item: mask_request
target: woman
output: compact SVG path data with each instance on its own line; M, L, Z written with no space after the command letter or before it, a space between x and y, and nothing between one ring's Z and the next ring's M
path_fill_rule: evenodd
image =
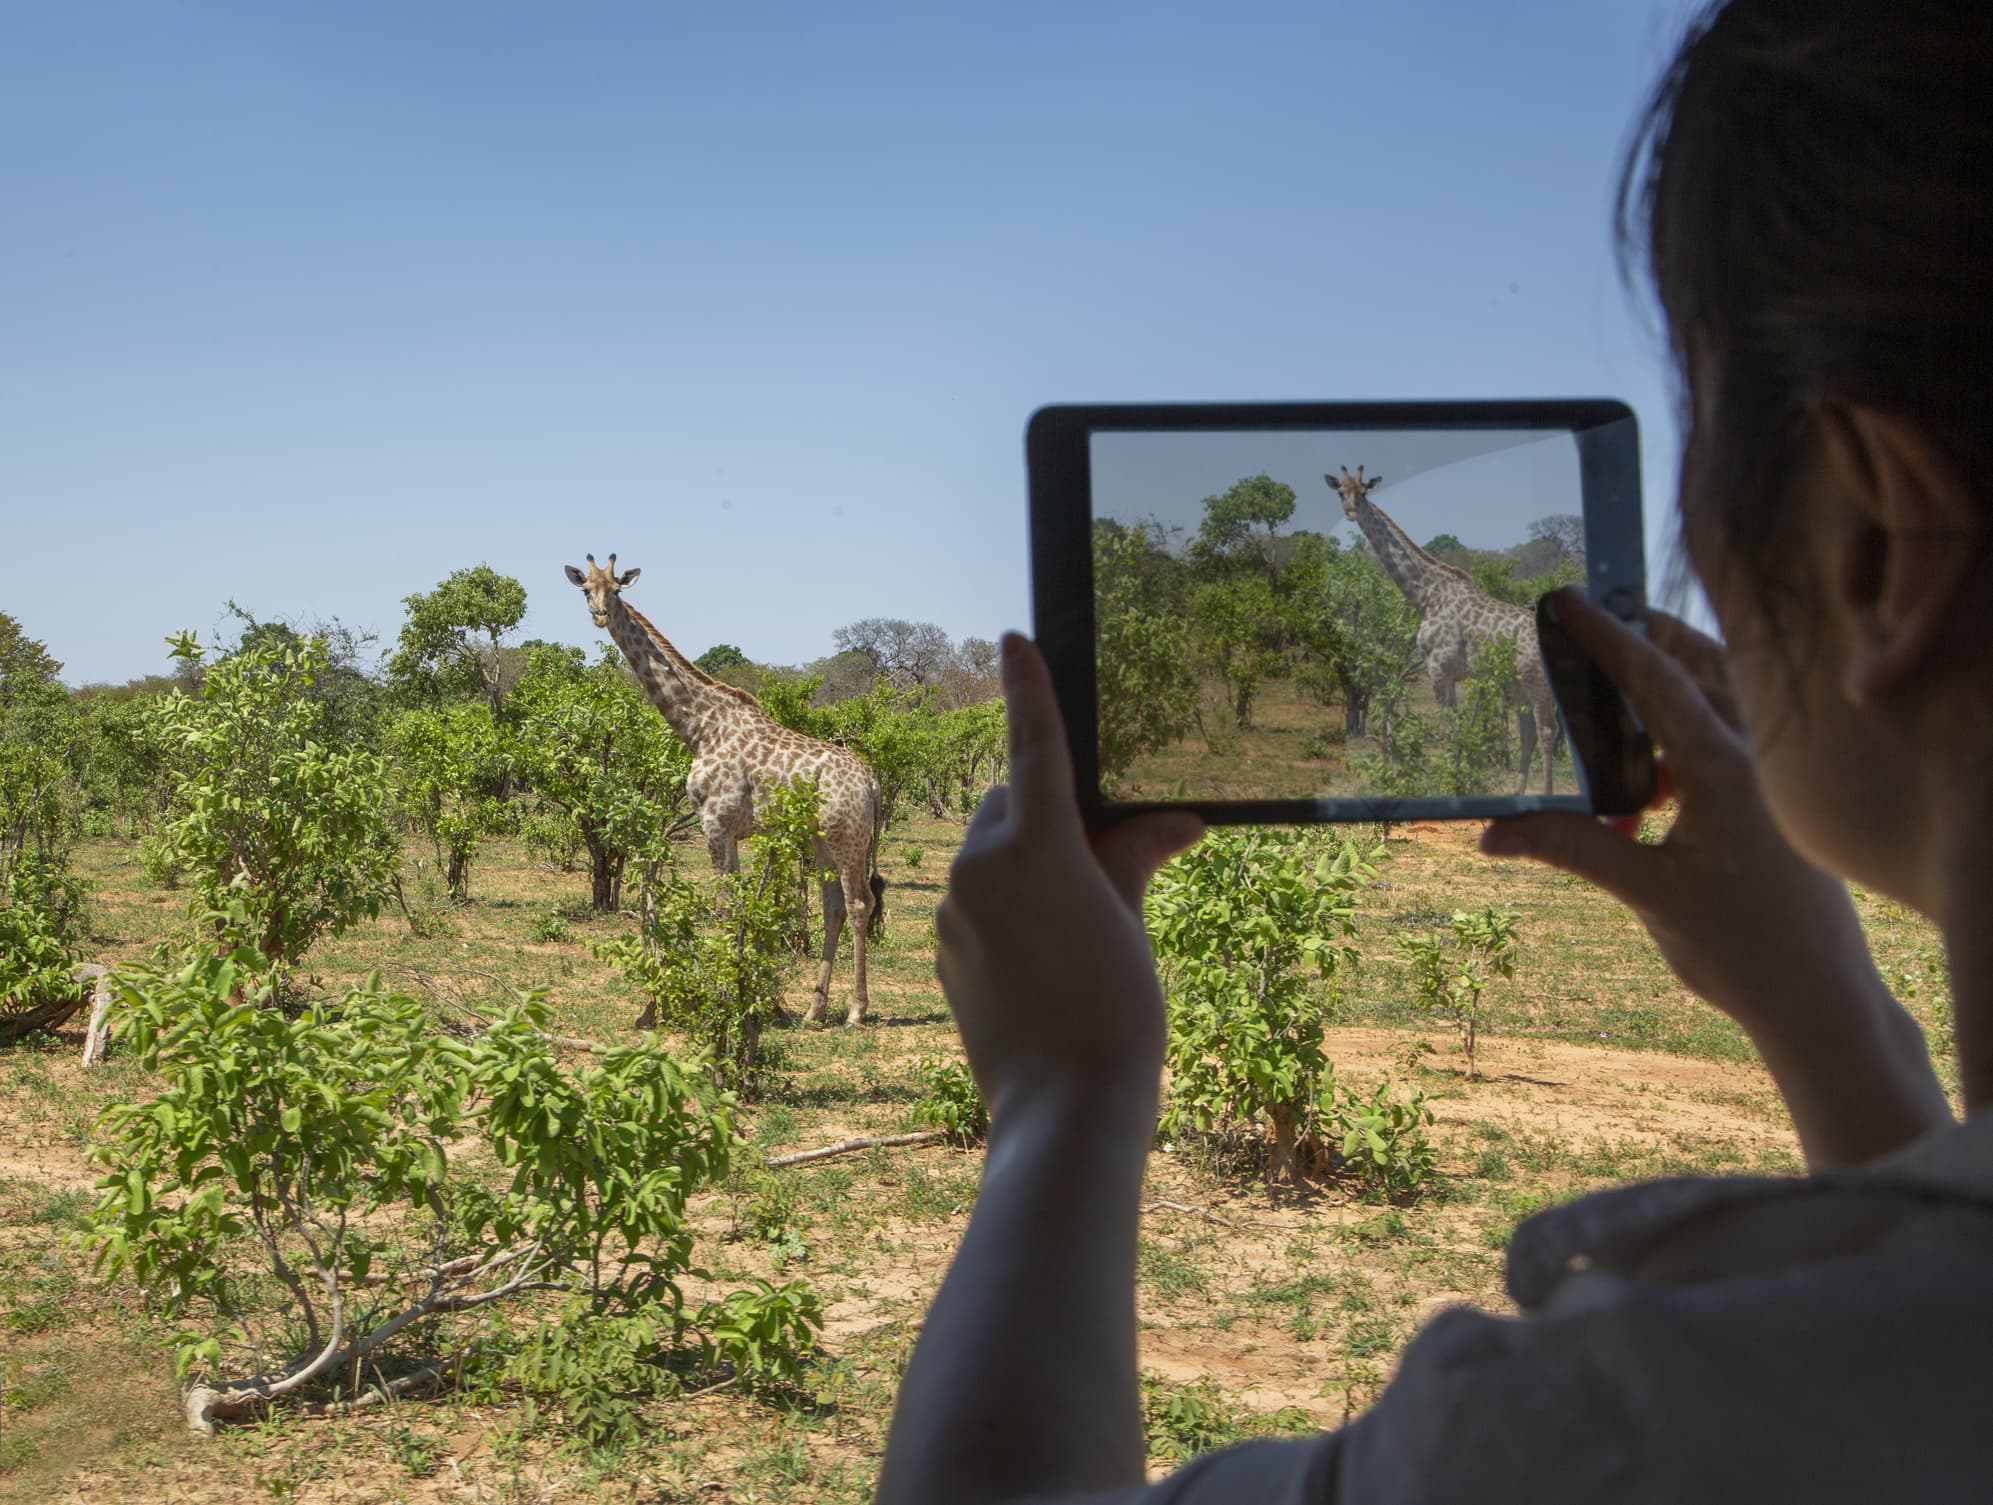
M1725 633L1722 647L1657 614L1645 639L1573 597L1558 602L1572 635L1625 690L1665 750L1680 817L1658 847L1595 820L1544 814L1494 824L1483 850L1542 860L1596 882L1635 909L1680 977L1750 1033L1791 1109L1810 1167L1806 1178L1684 1179L1608 1191L1532 1218L1515 1233L1507 1277L1522 1317L1451 1311L1420 1333L1373 1410L1336 1435L1234 1448L1145 1488L1132 1295L1138 1194L1155 1115L1165 1019L1139 909L1154 868L1198 835L1194 820L1155 817L1089 840L1078 823L1058 717L1041 662L1019 639L1005 645L1014 782L987 798L964 844L939 921L939 971L995 1122L976 1212L906 1373L879 1489L881 1501L1918 1500L1990 1487L1993 1444L1980 1441L1979 1399L1993 1375L1993 1087L1993 929L1977 913L1993 887L1993 697L1987 254L1993 214L1993 20L1977 0L1730 0L1703 15L1656 93L1627 169L1621 230L1643 237L1685 392L1682 536ZM1916 1031L1872 966L1841 879L1896 897L1941 925L1950 960L1966 1122L1953 1122Z

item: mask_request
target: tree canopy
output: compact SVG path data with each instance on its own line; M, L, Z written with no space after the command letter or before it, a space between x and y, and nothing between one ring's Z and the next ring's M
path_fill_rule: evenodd
M64 666L51 656L43 643L28 636L19 622L8 613L0 612L0 703L4 703L23 685L53 682Z
M527 606L526 590L519 581L482 564L453 572L432 590L403 598L408 616L388 665L389 677L405 691L427 700L447 699L454 694L482 695L496 715L523 666L504 652L503 638L522 622Z

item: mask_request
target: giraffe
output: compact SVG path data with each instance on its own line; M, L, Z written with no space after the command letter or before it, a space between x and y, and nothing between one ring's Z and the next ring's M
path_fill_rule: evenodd
M1361 465L1353 476L1344 466L1340 478L1325 474L1325 480L1339 495L1346 517L1358 526L1388 577L1411 603L1421 620L1415 641L1439 704L1453 706L1458 683L1470 673L1474 652L1498 635L1513 638L1517 649L1517 697L1529 714L1522 718L1519 794L1526 792L1536 746L1542 746L1546 795L1553 793L1556 720L1555 702L1540 653L1533 612L1481 592L1467 573L1422 551L1384 511L1368 499L1383 477L1364 477Z
M755 831L754 802L758 786L815 780L819 798L818 833L812 842L818 863L836 874L822 883L825 937L818 982L804 1022L819 1022L826 1011L839 936L848 914L854 942L855 985L846 1025L862 1024L869 1005L866 955L868 934L876 934L884 912L884 884L876 865L885 809L873 771L854 752L786 728L766 712L751 692L717 681L683 656L651 623L622 599L621 591L639 577L636 567L617 575L614 553L603 570L590 554L587 572L565 566L568 579L583 590L594 625L609 631L656 708L692 752L687 789L716 872L738 871L738 842Z

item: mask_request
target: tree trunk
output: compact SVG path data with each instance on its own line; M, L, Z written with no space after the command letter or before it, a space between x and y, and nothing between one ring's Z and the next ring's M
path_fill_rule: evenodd
M1346 682L1341 686L1345 716L1345 741L1365 735L1367 728L1367 702L1353 686Z
M598 913L613 913L619 910L623 860L621 855L608 848L591 846L591 907Z
M1274 1132L1274 1139L1269 1166L1269 1182L1293 1186L1302 1184L1297 1162L1294 1107L1290 1104L1283 1103L1271 1106L1270 1115Z

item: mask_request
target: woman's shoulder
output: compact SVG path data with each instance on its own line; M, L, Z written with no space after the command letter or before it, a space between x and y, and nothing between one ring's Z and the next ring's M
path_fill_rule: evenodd
M1523 1315L1505 1318L1463 1309L1438 1316L1407 1349L1390 1388L1341 1442L1341 1497L1372 1499L1371 1486L1409 1468L1429 1492L1375 1498L1444 1498L1479 1477L1484 1500L1697 1498L1707 1500L1915 1498L1981 1464L1980 1403L1993 1369L1993 1119L1960 1124L1866 1170L1797 1177L1708 1177L1649 1182L1581 1199L1525 1222L1512 1240L1508 1280Z
M1982 1114L1927 1137L1866 1168L1790 1177L1700 1176L1655 1180L1597 1193L1536 1215L1517 1227L1509 1245L1506 1280L1511 1295L1524 1311L1546 1311L1601 1275L1618 1275L1660 1285L1687 1286L1904 1254L1931 1244L1993 1239L1993 1114Z

